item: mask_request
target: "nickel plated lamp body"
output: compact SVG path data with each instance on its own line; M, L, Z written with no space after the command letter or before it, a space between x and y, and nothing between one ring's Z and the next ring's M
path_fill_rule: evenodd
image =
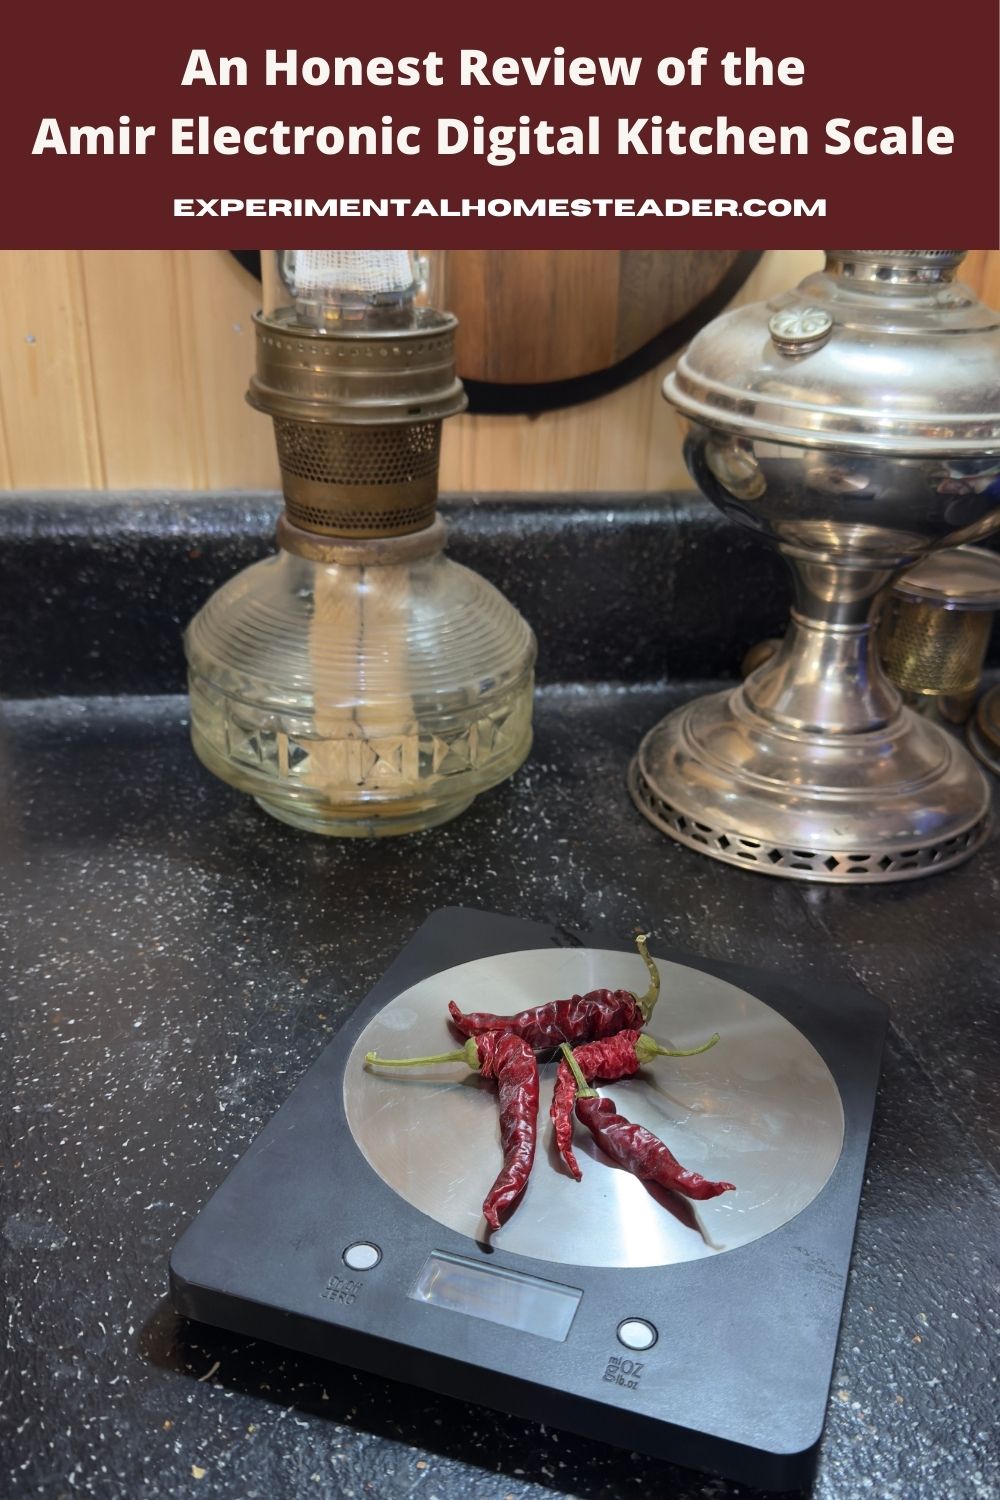
M881 594L895 575L933 548L977 541L1000 525L1000 319L954 279L962 251L829 251L825 268L773 302L734 310L702 331L665 383L664 393L686 420L685 461L698 486L725 514L776 544L791 566L795 594L790 625L780 650L734 689L697 699L668 716L645 736L630 771L630 790L644 816L671 837L718 860L790 878L838 883L883 882L917 877L954 865L974 852L990 830L990 792L985 777L957 739L907 708L879 663L873 640Z

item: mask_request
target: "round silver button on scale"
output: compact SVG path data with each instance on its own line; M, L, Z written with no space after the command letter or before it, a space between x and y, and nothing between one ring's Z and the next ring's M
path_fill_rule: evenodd
M637 1351L649 1350L656 1342L658 1337L657 1329L644 1319L630 1318L619 1324L617 1331L618 1340L627 1348Z
M381 1251L376 1245L366 1242L357 1242L347 1247L343 1252L342 1259L349 1268L356 1271L367 1271L374 1268L381 1259Z

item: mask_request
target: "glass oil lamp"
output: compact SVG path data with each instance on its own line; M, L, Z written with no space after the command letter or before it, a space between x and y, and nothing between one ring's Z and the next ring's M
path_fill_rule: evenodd
M444 554L445 526L436 513L441 423L467 404L454 364L455 317L426 305L424 262L411 251L277 251L264 273L265 307L256 319L257 364L246 399L273 419L285 504L277 528L278 553L242 571L210 597L186 631L193 746L206 767L281 820L312 832L343 836L383 836L417 831L447 821L517 769L530 751L535 640L527 623L494 587Z

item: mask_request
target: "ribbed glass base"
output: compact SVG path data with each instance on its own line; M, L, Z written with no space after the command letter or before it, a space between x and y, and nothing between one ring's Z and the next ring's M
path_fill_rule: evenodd
M441 803L427 803L408 812L399 807L387 808L381 813L332 808L325 810L310 806L274 801L258 796L254 800L266 812L277 819L296 828L316 834L338 837L374 838L411 834L435 827L452 820L466 810L474 799L470 798Z
M535 643L531 631L513 607L486 581L437 552L400 563L327 564L285 552L246 570L215 593L190 625L186 636L193 745L208 770L254 797L267 812L292 826L336 837L385 837L437 826L464 811L478 794L512 775L530 751Z

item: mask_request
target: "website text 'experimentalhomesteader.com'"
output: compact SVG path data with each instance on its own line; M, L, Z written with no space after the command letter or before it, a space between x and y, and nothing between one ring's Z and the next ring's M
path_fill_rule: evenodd
M298 198L188 197L173 199L174 218L230 217L265 218L473 218L705 218L746 217L759 218L826 217L826 198L669 198L665 199L597 198L405 198Z

